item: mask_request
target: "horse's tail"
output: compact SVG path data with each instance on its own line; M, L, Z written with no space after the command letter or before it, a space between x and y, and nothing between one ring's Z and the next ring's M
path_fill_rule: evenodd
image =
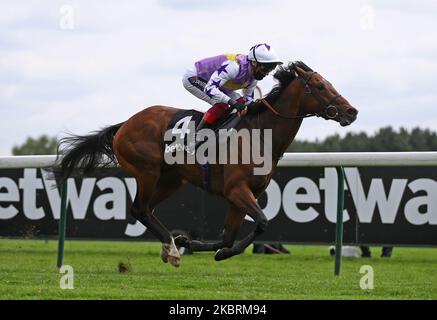
M88 135L71 135L61 139L58 148L58 156L62 156L59 168L61 181L65 181L72 173L75 168L80 168L81 173L85 174L90 172L99 165L106 166L116 162L112 144L114 136L123 123L117 124L103 128L102 130L93 132Z

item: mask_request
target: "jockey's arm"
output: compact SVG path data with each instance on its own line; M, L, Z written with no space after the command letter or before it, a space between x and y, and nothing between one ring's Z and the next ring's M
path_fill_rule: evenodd
M242 91L243 97L245 101L245 105L249 105L250 103L254 101L254 91L256 87L257 83L257 81L255 80L246 88L242 89Z
M238 75L239 69L239 65L235 62L231 60L227 60L222 63L219 69L214 72L205 87L204 91L207 95L221 103L225 103L228 104L231 98L219 89L225 84L225 83L233 79Z

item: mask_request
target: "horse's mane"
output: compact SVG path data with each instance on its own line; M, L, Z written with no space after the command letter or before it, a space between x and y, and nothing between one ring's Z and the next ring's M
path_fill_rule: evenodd
M297 76L295 70L295 66L296 66L306 71L314 71L301 61L296 61L294 62L290 62L286 67L280 66L278 71L274 75L274 79L278 80L278 84L274 86L270 92L262 98L271 104L274 104L279 97L283 91ZM259 110L265 110L262 102L254 102L254 107Z

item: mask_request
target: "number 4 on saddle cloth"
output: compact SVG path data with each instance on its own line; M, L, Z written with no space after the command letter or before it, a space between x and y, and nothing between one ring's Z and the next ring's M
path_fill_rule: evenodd
M195 150L206 141L206 140L196 142L196 135L195 128L198 126L204 115L203 113L195 110L181 110L177 112L169 123L167 130L165 141L165 152L174 154L177 152L183 151L186 153L194 154ZM227 112L220 120L209 128L215 132L216 136L216 141L219 143L225 142L217 139L218 130L220 129L229 130L237 126L241 119L241 118L237 116L236 112ZM166 138L171 136L171 140Z

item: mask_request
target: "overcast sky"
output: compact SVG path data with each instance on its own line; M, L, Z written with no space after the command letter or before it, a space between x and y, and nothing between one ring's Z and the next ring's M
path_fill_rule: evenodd
M202 58L224 53L246 53L255 43L269 43L275 48L283 61L302 60L332 83L361 113L353 125L343 128L336 123L315 118L305 119L297 138L311 140L324 138L329 134L365 131L372 135L381 126L436 128L437 122L437 1L411 0L356 1L226 0L217 1L195 0L118 1L33 1L1 0L0 5L0 155L10 155L12 147L23 143L28 136L36 137L42 134L61 137L65 132L83 134L107 125L123 121L144 108L156 104L205 110L208 105L192 96L182 87L181 78L185 70ZM272 88L274 82L271 76L259 84L265 94Z

